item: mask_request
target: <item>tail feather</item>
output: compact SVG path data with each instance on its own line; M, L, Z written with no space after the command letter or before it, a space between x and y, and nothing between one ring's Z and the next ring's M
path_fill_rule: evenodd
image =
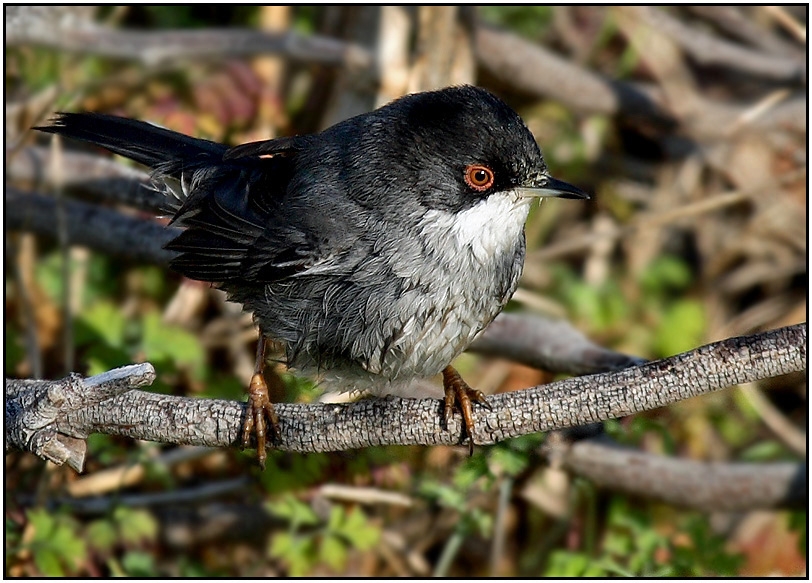
M171 262L173 269L193 279L221 283L241 281L253 284L281 279L303 270L317 260L317 250L310 236L283 215L283 202L293 171L296 150L293 139L284 139L237 151L226 159L227 146L178 133L136 120L94 113L59 113L48 126L36 129L95 144L152 168L155 187L165 194L166 209L173 214L172 222L185 229L164 247L179 253Z
M193 166L214 160L221 161L224 154L229 148L225 145L206 140L195 138L141 121L97 113L62 113L55 115L50 125L33 128L41 131L58 134L71 138L95 144L155 169L161 167L171 176L183 170L184 166Z

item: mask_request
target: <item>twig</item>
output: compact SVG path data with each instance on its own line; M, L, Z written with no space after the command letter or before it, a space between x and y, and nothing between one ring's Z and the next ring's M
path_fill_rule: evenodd
M17 236L20 246L12 235L6 232L5 239L7 252L12 265L12 270L25 326L26 351L29 361L33 378L38 379L43 376L43 368L42 355L39 344L39 338L35 311L31 299L25 275L21 266L22 252L25 247L29 248L35 243L33 239L28 240L32 235Z
M787 30L801 42L805 44L807 40L807 28L800 23L782 7L770 5L771 6L762 6L761 9L769 14L782 26Z
M447 539L431 577L440 578L448 577L448 572L464 541L464 535L459 529L454 529L448 539Z
M86 445L84 439L77 439L58 430L55 426L58 418L84 407L89 407L135 388L151 384L155 378L154 368L148 363L123 367L84 379L76 373L58 381L5 380L5 425L6 451L16 448L32 452L57 464L67 463L79 472L83 468Z
M161 248L179 233L178 229L165 227L155 222L129 217L112 210L81 202L65 200L68 237L73 244L87 246L115 256L153 264L167 264L174 254ZM6 209L5 228L12 231L24 230L51 237L55 237L56 211L56 202L54 198L32 193L25 193L7 184L5 195Z
M477 443L488 444L521 435L577 426L648 410L736 384L806 370L806 324L799 324L755 335L728 339L677 356L614 372L569 379L528 389L489 397L490 411L477 408ZM433 399L406 399L391 397L358 401L347 405L323 404L276 404L280 434L274 446L281 450L309 452L332 451L389 444L458 445L462 428L456 415L445 428L440 418L441 403ZM239 446L245 403L158 395L141 391L128 391L113 398L85 395L86 407L59 412L51 405L52 430L82 439L93 431L169 443L227 447ZM7 431L21 425L20 416L39 401L31 397L27 407L18 407L15 414L9 415L7 406ZM32 450L27 439L8 439L14 446ZM7 392L16 385L26 382L6 380Z
M745 41L764 50L777 54L802 56L797 47L792 45L777 35L772 30L765 26L760 26L742 12L742 7L736 6L714 5L697 5L695 6L685 6L688 10L709 20L727 33Z
M62 310L63 328L64 372L68 373L74 370L73 315L72 308L72 289L70 241L68 234L67 218L65 208L64 183L62 170L64 166L62 141L60 136L53 136L51 143L51 172L53 179L56 202L56 223L61 262L60 271L62 282Z
M65 505L70 507L73 513L95 515L107 513L117 506L134 507L157 506L176 506L182 504L191 504L203 500L207 500L247 488L255 481L249 476L241 476L236 478L209 483L199 486L168 491L140 494L122 495L88 498L61 498L51 501L52 505L57 507Z
M756 411L766 426L786 445L799 455L805 457L807 453L807 435L802 431L798 429L770 402L759 388L757 383L748 383L740 387L741 392L745 398Z
M146 211L161 212L165 208L164 195L149 187L150 183L149 174L142 170L119 163L108 157L68 149L62 152L61 182L64 187L75 187L92 196L95 200L122 204ZM55 178L53 171L52 152L50 148L35 146L28 146L10 157L7 151L6 170L6 179L17 183L54 184Z
M493 535L489 560L490 577L497 577L500 573L500 563L503 557L505 547L506 533L506 517L510 501L514 480L511 476L502 476L499 483L497 507L493 528Z
M726 208L750 199L761 191L761 187L756 189L736 190L709 196L702 200L682 205L678 207L658 212L641 213L630 223L624 226L599 232L590 232L578 237L570 238L547 246L541 249L528 253L527 261L544 261L580 251L605 238L622 238L642 228L650 229L656 226L663 226L684 219Z
M558 452L564 468L601 486L667 502L684 507L706 511L731 512L761 508L803 507L807 501L806 463L786 462L756 463L703 462L674 458L646 453L619 445L603 437L579 441L567 446L566 452Z
M621 114L636 118L647 118L666 124L673 123L673 119L651 95L636 86L604 78L572 63L540 46L524 40L515 35L480 25L476 28L475 39L478 63L491 75L508 86L534 95L551 97L565 103L574 110L598 113Z
M780 103L788 98L792 94L788 89L784 88L772 92L744 111L729 129L729 135L733 135L746 125L752 124L755 120L764 115Z
M673 38L681 48L699 62L708 65L721 65L743 72L774 80L797 83L805 82L807 73L804 61L785 56L778 56L761 52L731 43L706 33L695 27L689 27L660 8L637 6L624 8L628 11L632 11L653 30L660 34L665 34Z
M275 33L235 28L224 29L143 31L112 29L86 21L80 22L75 19L54 21L42 17L43 12L16 5L6 11L6 47L33 44L65 51L135 60L150 66L157 66L170 61L180 63L185 59L222 59L228 57L267 54L278 54L299 62L348 67L352 69L369 69L373 63L370 54L359 47L329 38L313 36L302 36L292 32Z
M467 350L475 353L495 355L533 367L561 373L576 374L587 374L617 370L641 364L645 360L609 350L593 343L566 321L553 319L538 315L501 313Z
M384 529L382 533L382 546L388 550L386 554L390 556L395 554L404 560L412 573L421 576L428 576L431 571L431 567L422 553L408 545L407 541L402 532L394 528L392 529Z
M70 496L77 498L92 496L98 496L107 492L133 486L141 482L147 474L147 466L167 468L180 463L196 459L211 454L213 450L205 447L184 446L170 450L147 461L135 464L128 464L99 471L75 481L67 485L67 491Z
M414 506L414 500L410 497L406 495L377 488L348 486L337 484L325 484L319 488L319 494L327 498L355 502L368 505L375 504L383 504L404 507L410 507Z

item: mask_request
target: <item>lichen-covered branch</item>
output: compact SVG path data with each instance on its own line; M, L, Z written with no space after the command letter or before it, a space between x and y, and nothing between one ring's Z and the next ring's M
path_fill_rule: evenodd
M23 449L58 464L67 463L78 471L82 470L86 448L84 437L77 438L57 429L58 422L72 412L90 407L136 388L150 385L155 379L155 369L148 363L127 366L87 378L74 374L57 381L23 380L5 379L5 444L6 452L12 449Z
M728 339L676 356L615 372L579 377L488 398L493 410L477 409L477 443L488 444L526 434L570 427L641 412L736 384L805 370L807 329L805 323L755 335ZM304 452L333 451L387 444L450 445L460 443L461 427L458 417L453 418L447 429L441 425L441 401L429 399L416 400L391 397L380 399L367 399L345 405L306 405L280 404L275 407L280 419L280 438L274 445L279 449ZM113 398L85 397L88 406L50 414L54 419L52 430L81 440L94 431L168 443L229 447L238 446L245 405L239 402L158 395L140 391L126 391ZM21 399L20 389L11 389L15 399ZM28 443L17 439L12 444Z

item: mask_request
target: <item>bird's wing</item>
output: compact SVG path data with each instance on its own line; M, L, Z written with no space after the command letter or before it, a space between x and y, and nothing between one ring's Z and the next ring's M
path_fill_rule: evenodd
M196 169L191 175L180 177L182 203L172 221L187 228L166 247L180 253L172 262L172 267L190 278L214 282L244 281L254 283L272 282L301 272L322 261L319 234L311 232L292 212L287 188L294 171L294 165L288 156L260 158L254 150L248 157L231 156L221 164ZM248 148L243 148L242 153L250 152Z
M226 151L223 157L224 160L258 157L268 157L280 155L292 155L299 151L306 140L306 136L290 136L268 140L252 142L233 147Z
M174 216L171 222L187 228L166 247L180 253L172 262L173 268L191 278L213 282L243 281L259 283L273 281L304 271L310 266L318 264L322 270L326 259L318 249L325 236L303 226L302 213L297 214L289 208L288 184L293 176L296 156L308 143L308 136L288 137L246 144L232 148L211 141L194 138L141 121L95 113L60 113L46 126L37 129L97 144L152 168L155 181L165 183L166 207Z

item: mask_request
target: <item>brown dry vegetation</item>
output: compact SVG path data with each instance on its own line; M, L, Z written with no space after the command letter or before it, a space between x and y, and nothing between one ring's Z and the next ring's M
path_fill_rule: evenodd
M93 9L77 7L6 8L6 376L57 379L70 371L93 374L132 362L151 361L159 372L154 389L165 393L237 399L252 370L256 333L250 319L216 289L170 274L154 241L161 234L144 174L95 150L51 142L27 130L58 110L92 110L146 119L188 134L231 143L312 132L411 92L464 83L483 85L508 101L526 119L555 175L596 195L588 205L551 201L533 212L527 225L528 253L522 284L508 310L564 317L598 344L649 359L671 356L709 342L805 322L807 309L807 7L299 7L150 9L142 6ZM783 510L696 511L650 500L644 493L624 494L580 467L590 454L535 435L480 450L468 460L464 448L393 446L330 454L274 453L264 474L238 451L180 447L94 435L83 476L20 452L6 455L6 574L263 576L352 574L369 576L488 575L799 575L805 573L805 513ZM607 424L610 436L643 452L706 462L799 462L806 458L806 381L790 375L697 398ZM553 380L552 374L502 360L463 355L457 364L470 384L490 393L518 390ZM319 391L278 369L276 400L318 400ZM109 212L88 228L91 210L76 201ZM71 246L70 231L84 244Z

